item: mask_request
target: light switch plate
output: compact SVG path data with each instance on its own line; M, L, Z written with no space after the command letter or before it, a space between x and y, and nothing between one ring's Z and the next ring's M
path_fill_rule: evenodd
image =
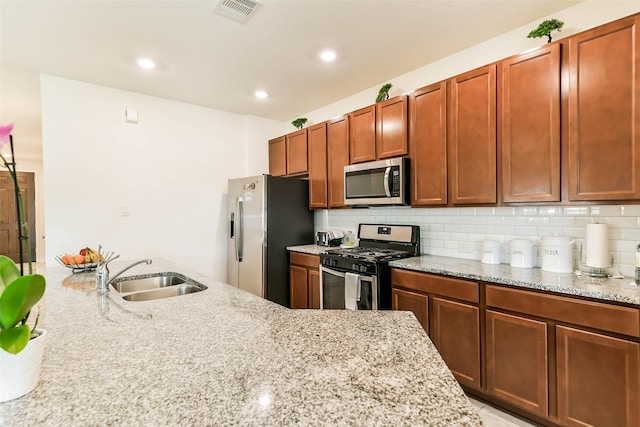
M137 108L133 107L126 107L125 110L125 118L126 122L131 123L138 123L138 112Z
M121 216L129 216L131 215L131 211L130 206L126 204L122 204L120 208Z

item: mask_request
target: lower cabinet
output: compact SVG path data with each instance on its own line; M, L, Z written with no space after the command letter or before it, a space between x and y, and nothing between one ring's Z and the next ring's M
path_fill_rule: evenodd
M487 392L506 401L543 417L548 416L548 368L547 323L503 313L486 310L486 338Z
M480 337L479 308L469 304L432 297L432 312L430 330L431 339L452 372L460 383L477 389L481 387L480 374Z
M420 322L449 368L460 383L479 390L481 386L480 351L480 329L478 301L478 284L471 281L448 278L430 274L394 269L392 273L392 309L412 311Z
M290 252L290 270L289 274L290 286L290 304L291 308L302 309L309 308L316 309L320 309L320 284L319 265L320 263L318 255L305 254L296 252Z
M469 280L399 269L392 269L393 309L413 312L431 339L454 376L467 391L496 405L530 419L534 424L554 426L640 427L640 309L633 307L488 283L477 283Z
M640 356L638 343L563 326L557 326L556 331L557 351L558 417L561 424L572 426L640 426L640 377L639 368Z

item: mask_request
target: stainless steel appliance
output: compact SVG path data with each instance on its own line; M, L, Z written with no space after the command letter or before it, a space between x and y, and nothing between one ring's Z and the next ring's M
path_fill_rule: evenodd
M228 180L228 232L227 255L227 282L244 290L287 307L290 307L289 276L289 262L286 247L292 245L311 244L314 240L313 214L308 207L308 181L292 178L275 177L268 175L257 176Z
M409 192L409 158L393 158L384 160L348 165L344 167L345 205L406 205Z
M316 244L322 246L339 246L342 242L344 235L343 231L335 230L329 230L325 231L316 231Z
M359 247L332 249L320 254L320 297L322 309L387 310L391 310L391 285L389 261L402 258L420 255L420 230L418 226L404 225L360 224L358 229Z

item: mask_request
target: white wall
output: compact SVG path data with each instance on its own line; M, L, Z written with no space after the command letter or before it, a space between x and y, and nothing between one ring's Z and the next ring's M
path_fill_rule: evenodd
M220 280L226 279L226 197L227 179L258 171L265 166L255 161L249 162L248 138L260 137L260 144L265 145L263 126L268 129L272 121L264 119L248 119L244 116L149 96L45 75L41 79L44 174L46 197L46 250L48 263L58 254L76 251L85 246L96 247L100 242L103 247L121 254L122 260L157 256L172 260ZM139 113L139 124L125 123L124 107L136 107ZM128 205L131 216L121 216L122 205Z
M401 207L343 210L320 210L315 213L315 229L333 228L356 231L358 224L368 222L398 224L416 224L421 226L421 249L422 253L480 260L480 242L484 239L494 239L505 243L514 238L536 238L555 235L561 235L575 238L574 260L579 263L580 249L584 242L586 224L593 222L609 224L609 249L614 259L613 273L618 271L627 276L633 276L636 244L640 242L640 206L614 206L539 207L464 208L408 208ZM537 21L418 69L389 80L393 85L390 96L408 93L421 87L492 62L530 49L545 43L547 39L526 39L528 32L540 23ZM553 33L554 40L636 13L640 12L640 1L586 1L551 16L565 22L565 28L560 32ZM387 82L381 82L377 86L305 115L315 124L373 103L380 86ZM466 242L474 242L473 250L468 252Z

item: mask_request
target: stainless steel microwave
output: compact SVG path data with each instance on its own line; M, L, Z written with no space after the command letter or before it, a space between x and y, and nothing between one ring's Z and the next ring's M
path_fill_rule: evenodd
M345 205L406 205L409 194L408 188L409 176L409 158L398 157L384 160L348 165L344 167L344 185Z

